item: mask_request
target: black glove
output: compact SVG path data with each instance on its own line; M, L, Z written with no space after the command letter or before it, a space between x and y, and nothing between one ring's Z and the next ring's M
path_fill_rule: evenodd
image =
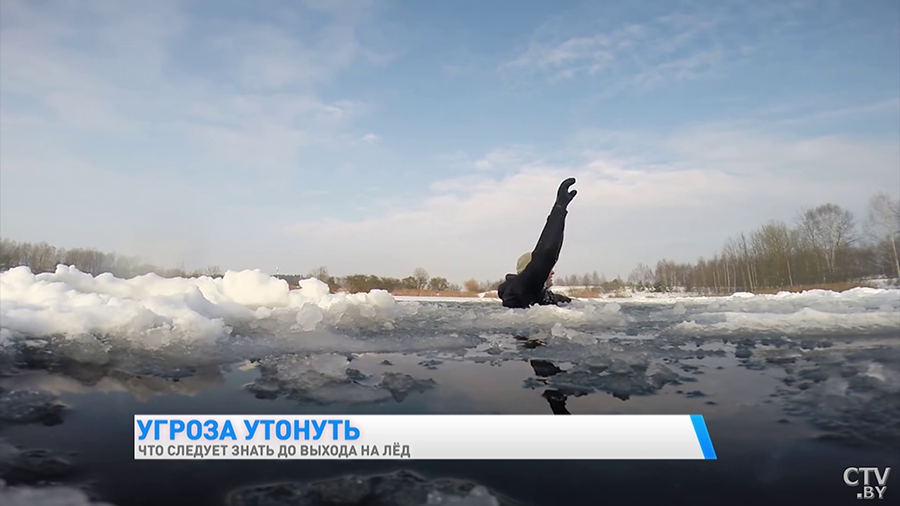
M568 178L562 182L559 188L555 205L563 209L566 209L568 205L577 194L577 190L567 191L576 182L575 178Z

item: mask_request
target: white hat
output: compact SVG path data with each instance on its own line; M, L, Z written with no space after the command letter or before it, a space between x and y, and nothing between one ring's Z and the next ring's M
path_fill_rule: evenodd
M516 271L517 269L517 274L521 274L529 264L532 258L532 252L528 252L519 257L517 264Z

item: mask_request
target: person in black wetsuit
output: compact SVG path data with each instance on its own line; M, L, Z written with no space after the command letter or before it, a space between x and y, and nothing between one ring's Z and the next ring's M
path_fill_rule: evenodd
M552 281L553 269L557 261L562 247L567 207L577 193L577 190L568 190L575 182L575 178L568 178L562 182L558 190L556 201L548 217L536 247L532 252L522 255L517 263L517 274L508 274L505 281L498 287L498 295L505 307L514 308L526 308L535 304L546 305L569 303L571 299L564 295L551 292L549 288Z

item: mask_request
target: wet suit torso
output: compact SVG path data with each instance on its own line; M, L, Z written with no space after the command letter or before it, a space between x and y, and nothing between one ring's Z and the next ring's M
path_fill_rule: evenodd
M531 261L520 274L508 274L505 281L498 287L498 295L505 307L514 308L525 308L535 304L548 305L571 302L571 299L563 295L553 293L545 286L550 273L557 262L562 247L567 210L563 206L556 204L551 210L538 242L532 253Z

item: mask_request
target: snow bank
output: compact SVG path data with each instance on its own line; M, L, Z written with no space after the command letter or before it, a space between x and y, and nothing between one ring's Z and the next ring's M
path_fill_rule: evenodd
M724 317L724 321L712 323L698 323L706 315L702 315L693 320L680 323L668 331L672 334L703 336L754 335L789 335L794 334L837 335L883 334L900 332L900 314L895 310L891 311L864 313L829 313L806 308L791 314L764 313L742 313L728 312L718 314Z
M211 342L222 336L231 334L235 326L273 318L297 330L311 331L327 327L335 328L365 324L389 323L398 311L397 303L389 293L378 290L363 294L329 294L327 285L315 279L302 280L298 290L289 290L286 282L266 275L257 270L227 272L223 278L165 278L152 274L125 280L105 273L95 277L74 268L60 265L55 272L35 275L26 267L19 267L0 274L0 344L18 336L41 337L58 335L73 338L86 335L115 336L154 349L176 342Z
M499 303L499 299L485 296L487 294L480 294L476 297L462 297L440 296L394 296L397 301L412 302L488 302Z
M739 334L776 335L795 335L800 334L823 335L895 334L900 338L900 290L856 288L842 292L812 290L798 293L782 292L773 295L735 294L730 297L679 299L677 304L695 305L697 311L669 330L670 333L706 336L725 336Z
M865 280L869 283L873 285L877 288L891 289L891 288L895 289L900 288L900 279L880 278L872 278Z

